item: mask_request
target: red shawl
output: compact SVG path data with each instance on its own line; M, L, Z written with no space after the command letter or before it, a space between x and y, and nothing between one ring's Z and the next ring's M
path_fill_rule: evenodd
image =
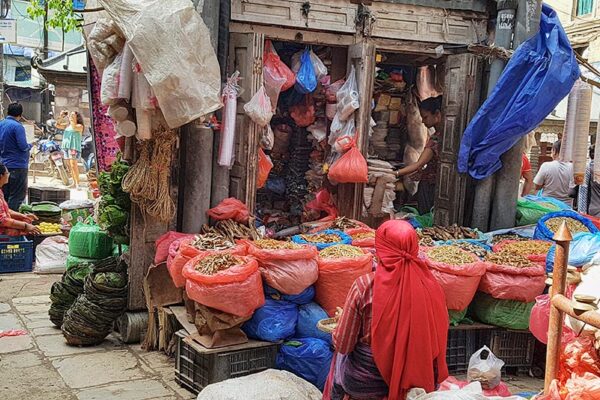
M418 259L418 240L415 230L407 222L395 220L385 222L377 231L375 246L379 262L375 276L373 305L372 338L371 347L376 364L384 379L389 385L389 400L403 400L411 388L422 388L429 392L435 391L435 384L444 381L448 376L446 357L447 335L449 322L444 293L424 262ZM434 365L437 365L437 383L434 377Z

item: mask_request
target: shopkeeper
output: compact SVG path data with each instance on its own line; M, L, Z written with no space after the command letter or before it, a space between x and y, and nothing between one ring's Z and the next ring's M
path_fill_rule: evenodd
M430 212L434 205L436 180L439 161L439 142L441 141L442 129L442 115L441 111L442 103L442 96L427 99L421 102L419 107L423 124L429 129L433 128L434 132L429 138L422 153L416 163L410 165L400 169L396 173L397 177L408 175L414 180L419 182L417 194L417 209L421 215Z
M38 227L31 224L33 221L38 219L34 214L22 214L10 209L4 197L2 189L0 191L0 235L17 236L30 235L32 234L37 235L42 233ZM0 162L0 189L8 183L10 175L10 173L4 164Z
M405 221L394 220L383 223L376 233L375 246L379 264L376 272L357 278L349 292L338 325L333 334L333 341L336 351L324 394L324 399L341 400L347 395L351 399L373 399L404 400L407 393L411 388L422 388L429 392L435 391L437 385L448 377L446 354L448 326L448 315L443 291L424 262L418 258L418 239L415 230Z

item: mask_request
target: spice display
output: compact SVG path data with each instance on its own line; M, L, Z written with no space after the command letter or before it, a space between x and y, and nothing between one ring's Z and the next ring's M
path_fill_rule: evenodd
M493 236L492 241L491 239L492 244L496 244L502 241L506 240L510 240L525 241L530 239L514 234L499 234L501 235L497 235Z
M365 254L362 249L350 245L340 244L332 246L320 251L319 256L322 258L355 258L363 256Z
M361 225L355 221L346 217L337 217L329 228L330 229L342 230L343 231L349 229L361 227Z
M558 217L554 217L556 218L551 218L545 221L545 226L553 232L557 232L562 224L562 222L566 222L568 228L572 235L582 232L589 232L589 229L582 223L572 218Z
M470 263L474 262L473 256L461 249L455 246L449 245L445 246L441 246L435 247L428 251L427 252L427 256L432 260L436 262L444 263L454 265L461 265Z
M552 243L543 241L539 241L521 241L507 244L503 247L501 251L508 252L525 256L539 254L545 254L551 249Z
M208 233L197 235L192 245L200 250L224 250L232 248L235 246L233 242L228 240L227 238L219 234L213 233Z
M295 249L301 249L302 246L292 242L275 240L271 239L260 239L255 241L254 240L254 245L261 249L277 250L284 249L294 250Z
M360 232L362 233L358 233L351 235L351 236L353 240L359 240L373 238L375 237L375 232Z
M455 224L450 226L446 227L435 226L430 228L423 228L420 232L420 237L423 238L429 237L434 241L443 241L461 239L477 239L479 235L479 231L469 228L465 227L461 227Z
M476 255L477 257L482 258L486 257L488 255L489 251L482 247L472 243L466 242L456 242L451 245L461 249L467 251Z
M219 272L230 268L234 266L242 264L243 260L239 257L228 254L217 254L208 256L199 261L195 268L199 272L205 275L213 275Z
M306 241L306 242L315 243L336 243L341 241L342 239L339 235L335 234L308 234L306 235L300 235L300 238Z
M226 220L218 221L212 228L207 225L204 225L201 230L202 235L210 233L222 236L231 242L241 239L257 240L261 237L254 226L251 218L250 227L247 226L232 220Z
M489 253L484 260L495 264L504 265L510 266L518 268L523 268L530 267L534 265L530 260L525 257L521 255L505 251L495 253Z

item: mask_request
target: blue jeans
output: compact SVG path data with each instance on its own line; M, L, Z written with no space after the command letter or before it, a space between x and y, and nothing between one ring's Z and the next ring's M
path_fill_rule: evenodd
M9 168L10 175L9 182L3 187L4 197L8 204L10 209L17 212L24 201L27 194L28 182L28 168L19 168L15 169Z

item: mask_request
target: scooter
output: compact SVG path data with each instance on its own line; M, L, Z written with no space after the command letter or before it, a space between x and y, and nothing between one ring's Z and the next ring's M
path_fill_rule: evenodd
M64 156L59 143L54 138L55 133L51 130L47 130L47 138L38 141L36 154L34 154L34 158L37 154L41 153L48 158L48 163L51 173L57 178L61 180L64 185L69 185L69 178L64 163Z
M82 150L81 155L86 172L93 168L95 164L95 158L94 145L93 138L91 134L87 134L83 139L82 144Z

